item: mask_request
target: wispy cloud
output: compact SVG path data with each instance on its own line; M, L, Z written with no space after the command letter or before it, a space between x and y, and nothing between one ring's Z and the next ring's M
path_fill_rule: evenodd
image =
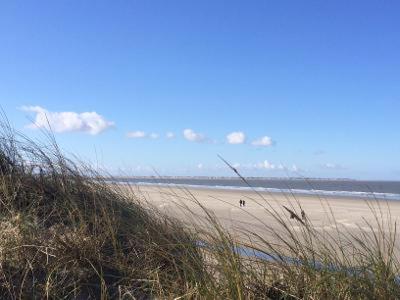
M295 164L293 164L290 166L286 166L280 163L273 163L268 160L264 160L259 162L253 163L255 162L249 163L250 162L243 163L235 162L230 165L241 172L250 172L254 174L277 174L285 176L290 173L297 176L301 173L308 172L307 170L301 168ZM205 165L202 162L192 167L198 170L216 171L229 170L229 168L225 164Z
M175 134L172 132L167 132L166 134L166 138L169 139L171 139L175 138Z
M266 160L264 161L259 163L255 165L256 168L261 169L265 169L269 170L271 169L275 169L275 165L270 163L268 160Z
M253 141L252 144L252 145L256 146L265 147L271 146L275 143L274 142L271 138L267 136L264 136L260 138Z
M186 140L193 142L205 142L207 139L203 134L199 133L196 132L191 129L186 129L183 131L183 135Z
M246 163L242 164L238 163L235 163L232 165L233 167L245 170L276 170L280 171L288 169L286 168L281 164L274 164L267 160L262 161L257 163Z
M159 138L159 134L157 133L147 133L143 131L139 130L135 131L131 131L126 134L126 135L128 138L139 139L144 138L157 139Z
M228 143L231 144L241 144L245 143L246 139L246 137L245 133L241 131L236 131L238 132L233 132L227 135L226 138Z
M126 136L129 138L143 138L147 137L147 134L143 131L132 131L128 132Z
M155 133L150 133L149 136L151 139L158 139L159 138L159 134Z
M27 112L31 112L35 114L35 119L31 124L27 125L28 128L35 129L41 128L50 129L55 132L59 133L68 132L84 132L92 135L96 135L104 131L109 128L114 126L114 122L108 121L102 116L95 112L85 112L81 113L73 112L52 112L40 106L24 106L20 108Z
M284 170L285 168L280 164L277 165L269 162L268 160L264 160L263 162L256 164L256 168L260 169L275 170Z

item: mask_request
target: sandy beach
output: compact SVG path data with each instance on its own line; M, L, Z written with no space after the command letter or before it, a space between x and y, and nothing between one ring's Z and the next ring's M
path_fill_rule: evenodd
M353 198L330 197L315 195L295 195L279 193L258 193L250 191L198 188L175 188L145 185L147 186L131 186L135 193L163 212L192 224L202 223L205 219L205 213L198 203L214 213L223 226L233 234L239 236L243 234L243 230L253 231L263 237L269 237L270 233L267 227L275 229L279 231L281 227L270 212L274 211L282 216L284 220L289 222L293 231L300 231L302 224L298 221L289 218L291 214L284 209L284 205L300 216L303 209L306 214L307 222L312 223L316 230L334 235L338 228L342 232L348 231L356 235L358 231L371 232L381 226L386 233L394 229L389 226L400 218L400 202L380 200ZM245 207L238 206L240 199L247 201Z

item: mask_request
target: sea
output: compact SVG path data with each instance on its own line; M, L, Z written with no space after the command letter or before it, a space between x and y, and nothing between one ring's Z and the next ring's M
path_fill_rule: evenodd
M201 188L223 189L236 190L254 190L260 192L283 193L288 193L310 195L358 198L362 198L386 200L400 200L400 181L357 180L351 179L326 179L304 178L260 178L258 177L246 178L246 182L240 178L228 177L122 177L118 178L114 178L113 181L122 184L150 185L167 186L175 186Z

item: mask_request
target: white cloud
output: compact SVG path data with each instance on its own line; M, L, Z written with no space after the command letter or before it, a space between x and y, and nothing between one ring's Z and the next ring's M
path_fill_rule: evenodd
M183 137L189 141L196 142L203 142L207 139L206 138L203 134L194 132L192 129L185 129L183 132Z
M281 171L287 169L281 164L274 164L267 160L264 160L264 161L256 163L243 163L245 164L236 163L232 165L235 168L240 168L244 170L270 170Z
M143 131L139 130L135 131L131 131L126 134L127 137L130 138L136 138L134 139L142 138L146 138L155 139L159 138L159 134L155 133L151 133L149 134Z
M204 167L202 163L199 163L197 166L198 169L203 169L203 167Z
M280 163L277 167L278 170L285 170L285 167L281 164Z
M245 134L243 132L239 131L237 132L233 132L227 135L226 137L229 144L243 144L245 142L246 138Z
M55 132L59 133L66 132L83 132L96 135L115 125L114 122L107 121L104 117L95 112L85 112L81 113L71 112L51 112L39 106L24 106L20 108L25 111L35 113L35 120L26 127L33 129L43 128L50 129Z
M175 134L172 132L167 132L166 134L166 138L169 139L171 139L175 138Z
M258 169L263 169L272 170L276 169L276 166L275 165L270 163L268 160L264 160L263 162L257 164L256 167L260 168Z
M271 146L273 145L273 141L270 137L266 136L265 136L263 137L262 137L252 142L252 145L257 146L263 146L268 147L266 146Z
M241 164L239 163L234 163L232 166L235 168L240 168L241 166Z
M155 133L151 133L150 135L149 133L149 137L152 139L156 139L159 138L159 134Z
M300 171L297 165L293 164L291 169L293 172L297 172Z
M144 138L148 135L143 131L131 131L127 133L127 137L130 138Z

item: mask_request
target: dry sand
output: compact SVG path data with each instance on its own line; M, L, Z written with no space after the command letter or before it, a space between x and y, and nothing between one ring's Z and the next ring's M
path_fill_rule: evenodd
M198 188L175 188L145 185L147 186L131 186L136 194L140 195L164 213L176 217L189 223L200 223L205 220L205 213L194 200L195 199L206 208L214 213L223 226L229 230L233 235L241 236L243 229L255 232L263 237L270 237L270 233L267 228L268 226L279 231L282 228L270 212L274 210L289 222L293 231L300 231L302 226L297 220L289 220L289 213L284 209L283 205L291 209L301 216L301 208L306 213L307 219L319 231L329 233L334 235L338 229L343 232L348 231L356 234L361 230L371 233L371 227L366 224L367 221L372 226L372 230L377 230L379 225L376 220L376 215L384 231L391 232L390 224L394 224L400 216L400 201L389 201L368 199L331 197L312 195L295 195L276 193L258 193L250 191ZM240 208L239 203L240 198L246 201L246 207ZM189 208L190 212L183 207Z

